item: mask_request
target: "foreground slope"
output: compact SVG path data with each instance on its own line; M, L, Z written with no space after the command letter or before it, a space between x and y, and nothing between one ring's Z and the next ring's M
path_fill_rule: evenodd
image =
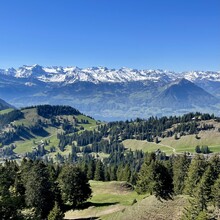
M114 181L108 182L93 181L89 181L92 188L93 194L92 198L88 200L87 207L83 209L79 209L74 211L69 211L65 213L65 219L91 219L95 218L102 219L107 219L130 220L137 219L172 220L179 220L183 214L184 207L188 206L187 205L187 198L184 196L173 197L175 199L166 201L164 200L159 201L156 197L147 195L139 195L130 187L132 186L125 182Z
M127 207L122 211L117 212L110 215L105 216L101 219L111 220L109 219L122 220L144 219L149 220L180 220L183 216L184 208L187 207L188 202L186 197L182 196L175 197L173 200L162 200L160 201L153 196L150 196L134 204L133 206Z

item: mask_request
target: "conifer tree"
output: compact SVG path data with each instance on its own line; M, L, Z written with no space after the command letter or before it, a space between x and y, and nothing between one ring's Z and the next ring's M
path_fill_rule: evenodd
M202 177L203 173L205 172L206 164L204 157L201 155L196 155L194 159L192 161L190 165L188 170L187 177L184 184L185 184L184 192L189 195L192 195L195 190L197 185Z
M95 166L94 160L92 160L94 159L90 160L88 164L87 177L90 181L91 180L94 178Z
M219 179L217 179L212 187L212 194L214 206L219 209L220 209L220 174L218 178Z
M82 170L78 167L73 165L68 165L64 166L58 178L59 184L60 190L61 188L62 197L64 202L70 202L70 204L74 207L75 207L80 204L87 200L91 195L91 189L87 178L85 173L81 171Z
M49 173L46 166L41 162L37 161L33 164L33 165L28 173L28 176L26 176L26 181L24 182L25 190L25 198L27 206L35 208L35 212L36 216L38 216L42 219L44 219L48 214L51 209L52 209L53 205L54 196L53 196L51 184L49 181Z
M174 158L173 167L173 178L174 192L176 195L181 194L182 194L184 186L184 183L187 173L190 162L185 153L183 156L176 156L178 157Z
M155 158L155 154L151 154L146 156L145 162L142 166L140 171L138 175L138 179L136 189L139 194L142 194L147 192L155 196L160 199L161 198L166 199L171 198L173 191L172 179L169 173L167 168L159 161L158 162Z
M96 164L95 172L94 176L94 180L99 181L103 181L104 179L104 172L103 165L101 161L102 160L98 160Z
M55 202L54 208L51 210L48 216L48 220L63 220L64 216L64 213L63 212L58 205L58 204L59 203Z

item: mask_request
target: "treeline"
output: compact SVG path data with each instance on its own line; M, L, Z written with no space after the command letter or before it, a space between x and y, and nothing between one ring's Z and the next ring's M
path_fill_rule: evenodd
M19 140L23 137L26 138L30 137L30 134L28 133L28 129L25 127L21 125L17 126L11 126L11 130L7 132L2 132L0 135L0 143L3 145L8 145L14 142L15 141Z
M37 111L38 115L39 115L45 118L50 118L54 116L63 115L77 115L81 114L78 110L72 107L68 106L63 106L57 105L53 106L49 105L38 105L40 106L36 106Z
M149 193L154 195L160 199L169 199L176 195L188 195L190 204L184 213L183 219L193 220L200 219L207 220L218 219L220 208L220 158L218 154L208 159L201 155L197 155L192 159L191 159L185 155L172 157L167 161L156 160L155 154L147 154L144 162L139 173L136 187L137 193Z
M190 113L185 115L177 117L178 116L163 117L158 119L157 117L151 117L147 120L141 119L132 120L123 122L124 121L112 122L99 126L97 131L85 131L78 133L76 132L72 134L68 135L70 133L58 134L57 137L59 140L59 148L63 151L66 145L71 145L75 141L77 144L77 146L85 146L95 144L103 139L108 138L111 143L116 142L120 142L124 140L129 139L146 140L151 142L156 140L159 137L163 138L172 136L174 135L177 139L177 132L180 136L188 134L198 134L202 130L207 130L215 128L213 125L203 124L201 127L199 121L202 120L208 120L213 119L217 120L214 115L205 114L197 113ZM69 128L68 124L63 128L67 127L66 130ZM173 125L178 125L174 127Z
M98 158L100 157L95 158L88 154L84 155L84 157L82 158L78 158L78 162L83 171L86 173L88 178L92 180L103 181L125 181L130 183L134 185L136 184L137 177L137 173L138 173L144 160L144 155L142 151L136 151L134 152L130 151L125 154L123 151L119 152L115 151L111 153L109 157L102 159Z
M22 112L19 110L14 110L9 112L4 114L0 114L0 129L6 125L14 121L14 120L18 120L23 118L24 117Z
M32 135L36 135L44 137L50 134L42 127L45 126L45 125L41 123L40 119L39 121L34 124L29 126L19 125L10 125L10 129L9 131L5 131L1 133L0 134L0 143L3 145L7 145L11 144L16 141L23 139L29 139L35 137Z
M99 126L98 130L106 136L110 135L113 140L119 140L132 139L152 141L157 137L168 137L172 136L178 132L183 135L188 134L197 134L201 130L205 130L212 129L214 125L206 125L202 127L198 126L200 125L199 121L204 120L208 120L213 119L218 120L220 119L214 116L215 115L203 114L198 112L196 113L189 113L182 116L175 116L156 118L158 117L151 117L147 120L139 118L135 120L125 121L111 122L107 124ZM177 124L177 127L171 127Z
M57 137L59 140L59 145L58 145L60 149L64 149L65 146L68 145L72 145L73 142L76 141L78 146L85 146L90 144L99 142L102 140L103 136L104 135L100 132L96 131L90 131L86 130L81 133L75 133L71 135L59 134L58 132ZM62 151L64 150L60 150Z
M0 164L0 219L4 220L13 219L18 219L22 220L31 219L37 220L50 219L63 219L64 213L68 208L71 209L79 206L91 196L91 189L85 174L78 166L72 165L65 165L61 167L54 165L46 165L40 161L33 161L24 159L19 167L16 162L6 161L4 165Z

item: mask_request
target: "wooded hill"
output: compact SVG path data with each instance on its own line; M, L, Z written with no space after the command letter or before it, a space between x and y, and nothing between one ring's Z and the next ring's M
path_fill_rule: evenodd
M103 158L108 159L111 154L125 152L140 150L144 152L153 152L158 151L162 155L169 155L175 153L187 152L194 153L203 153L220 152L220 140L219 136L220 128L220 118L213 115L197 113L189 113L182 116L174 116L157 118L152 116L148 119L140 119L105 123L95 120L88 116L84 115L74 108L67 106L58 106L43 105L24 108L20 110L11 110L0 115L0 141L1 147L0 158L14 158L27 156L32 159L42 158L59 162L67 160L75 160L85 154L94 157L100 156ZM75 155L72 159L70 155Z
M131 189L135 190L138 194L153 195L160 200L168 200L173 198L177 195L182 195L190 197L191 208L180 214L187 219L196 219L200 216L206 217L202 219L215 219L219 210L219 185L220 163L219 156L210 154L213 148L207 144L195 147L191 155L186 148L182 148L183 153L178 156L176 149L161 143L165 140L173 140L176 144L184 138L191 137L197 141L203 141L203 133L214 133L219 135L220 127L220 119L211 114L191 113L181 116L176 116L157 118L141 119L103 123L82 114L75 109L67 106L57 106L43 105L25 108L18 110L12 110L1 115L1 132L0 136L1 144L1 155L3 163L0 167L1 171L0 196L1 209L0 214L3 220L16 216L22 219L27 217L31 219L45 219L51 215L60 215L62 220L63 213L67 210L66 205L76 208L84 203L92 194L87 180L104 181L124 181L130 185ZM78 194L68 186L68 182L75 181L74 186L81 187L82 182L76 182L80 179L77 175L82 175L88 190L86 195ZM156 147L150 149L151 153L145 153L149 150L126 147L127 142L133 142L137 144L143 142ZM41 202L42 197L46 203L50 199L50 208L45 210ZM34 184L33 178L28 178L28 176L41 180L37 188ZM169 156L160 148L172 150ZM12 159L19 161L20 165L14 162L7 162ZM48 192L49 197L44 197L44 192ZM73 170L72 176L65 175ZM17 202L22 205L17 207ZM203 154L212 155L207 157ZM53 183L58 183L58 187ZM74 204L77 199L78 203Z

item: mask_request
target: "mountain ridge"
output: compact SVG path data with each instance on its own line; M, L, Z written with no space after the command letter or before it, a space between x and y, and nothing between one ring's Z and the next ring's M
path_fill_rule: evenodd
M0 69L0 74L9 76L17 78L30 79L37 79L40 81L48 83L50 82L55 83L64 83L69 84L74 83L80 81L86 81L95 83L95 84L108 82L113 83L119 83L135 81L152 81L156 82L161 81L168 83L180 78L185 78L191 81L206 79L213 81L220 81L220 71L199 71L177 72L171 71L158 69L154 70L151 69L147 70L145 69L141 70L123 67L119 69L110 69L106 67L100 67L80 68L75 66L65 67L60 66L44 67L36 64L31 66L25 65L16 69L14 68Z
M6 110L4 109L15 108L13 106L8 103L4 100L0 98L0 110Z
M54 105L68 105L73 106L88 115L92 115L95 118L103 120L117 120L141 117L159 116L177 114L183 114L190 111L211 112L219 115L220 103L208 102L214 98L202 92L207 97L211 99L201 107L202 99L202 95L197 95L199 101L198 105L194 105L193 92L187 92L191 87L186 88L184 94L190 94L190 101L186 109L184 103L177 108L173 106L171 96L167 93L167 98L163 98L161 103L167 100L163 108L157 106L156 98L164 91L183 78L190 81L215 97L220 99L220 72L207 72L203 71L178 73L160 70L140 70L125 68L117 69L109 69L105 67L95 67L84 69L77 67L51 67L49 68L36 65L32 66L25 66L15 69L0 70L0 93L2 98L16 107L23 107L27 105L51 104Z

